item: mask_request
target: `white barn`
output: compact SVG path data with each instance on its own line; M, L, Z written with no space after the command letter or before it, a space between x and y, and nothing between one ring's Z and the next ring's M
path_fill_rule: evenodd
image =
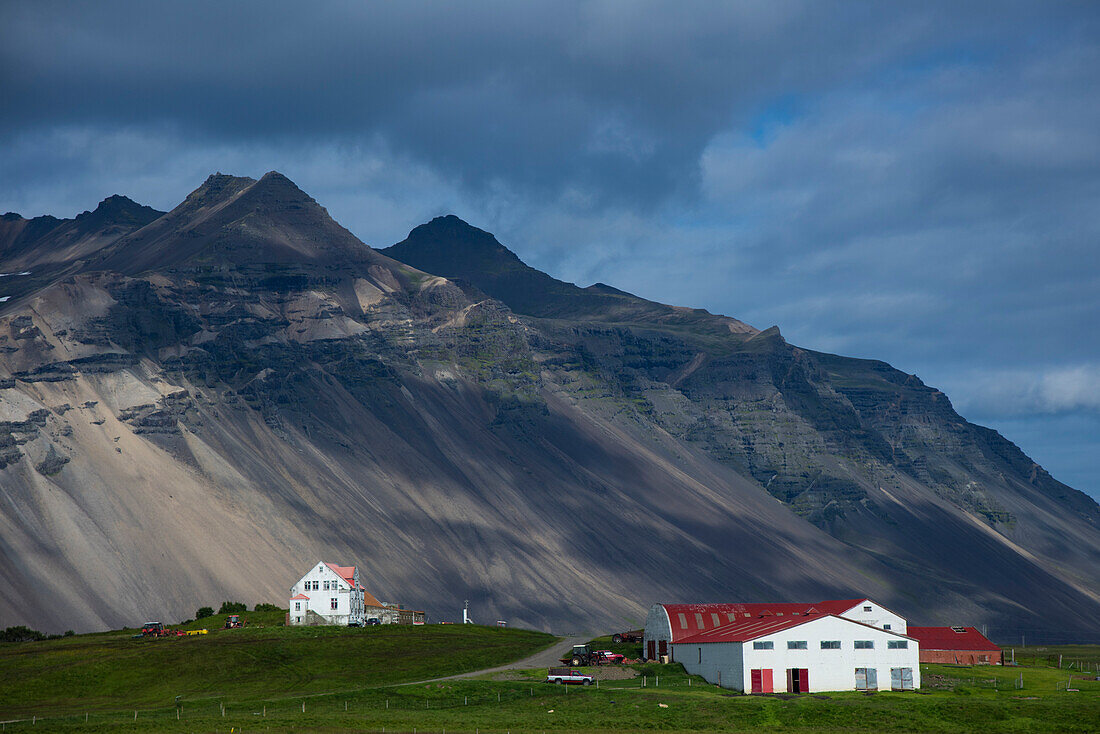
M753 693L891 689L906 690L920 687L918 641L905 635L906 620L868 599L825 601L814 604L656 604L650 610L645 627L644 650L648 659L665 659L682 664L686 670L722 687Z
M363 624L365 620L366 591L360 583L358 569L353 566L338 566L324 561L311 568L290 590L288 625L332 625ZM376 606L382 606L370 595L369 600Z

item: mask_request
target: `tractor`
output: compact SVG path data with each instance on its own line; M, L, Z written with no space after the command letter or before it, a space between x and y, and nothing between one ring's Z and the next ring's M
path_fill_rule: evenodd
M176 634L170 630L160 621L152 621L144 623L140 634L144 637L163 637Z
M227 629L239 628L243 627L246 622L239 615L233 614L235 615L228 615L225 622L224 628Z
M578 666L600 665L600 655L590 649L588 645L574 645L571 653L567 656L560 659L564 665Z

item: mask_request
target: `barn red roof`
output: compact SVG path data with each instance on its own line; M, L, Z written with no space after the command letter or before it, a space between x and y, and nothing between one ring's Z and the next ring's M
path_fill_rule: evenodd
M765 634L801 624L809 617L819 618L826 615L838 616L867 600L863 599L848 600L828 600L815 603L714 603L692 604L662 604L669 617L673 643L679 643L706 632L738 625L770 620L777 622L792 622L758 633ZM727 641L738 641L733 637L723 637ZM743 634L739 632L729 632L735 635Z
M975 628L971 627L920 627L908 626L907 631L908 636L916 638L919 642L920 648L924 650L969 650L1000 651L999 647L990 641Z

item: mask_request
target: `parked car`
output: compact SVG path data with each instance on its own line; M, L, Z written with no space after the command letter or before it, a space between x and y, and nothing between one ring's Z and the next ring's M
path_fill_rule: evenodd
M560 685L565 684L572 684L591 685L594 679L592 675L584 673L578 670L562 667L552 667L549 668L546 682Z
M382 624L380 618L369 618L365 621L367 626L373 626Z
M607 650L600 650L596 652L599 665L613 664L618 665L624 663L624 655Z
M363 621L359 620L350 620L347 624L348 627L363 627L364 625Z

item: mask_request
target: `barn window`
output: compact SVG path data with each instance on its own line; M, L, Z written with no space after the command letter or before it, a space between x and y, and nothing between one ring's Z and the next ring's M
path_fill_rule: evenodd
M855 668L855 690L875 690L878 688L877 683L877 668Z
M833 640L835 641L821 641L820 645L821 649L840 649L841 646L840 641Z
M687 621L686 616L683 612L678 614L681 629L687 629Z
M956 633L962 634L966 632L966 629L963 627L952 626L954 627L951 627L952 631Z
M729 622L731 622L731 623L735 621L735 614L733 613L727 613L727 617Z
M717 613L713 613L711 614L713 625L716 627L720 625L719 617Z
M698 663L701 664L702 660L702 650L701 646L697 648L698 652Z
M774 649L774 641L757 641L753 643L753 650L770 650Z
M695 619L696 625L698 629L705 629L703 619L701 613L695 613Z
M888 640L887 645L888 649L908 649L907 640Z
M883 627L884 630L890 630L891 628L891 624L884 624Z
M808 644L807 641L788 641L787 645L787 649L792 650L803 650L808 648Z
M869 640L856 640L854 643L854 649L873 649L874 645L873 641Z

